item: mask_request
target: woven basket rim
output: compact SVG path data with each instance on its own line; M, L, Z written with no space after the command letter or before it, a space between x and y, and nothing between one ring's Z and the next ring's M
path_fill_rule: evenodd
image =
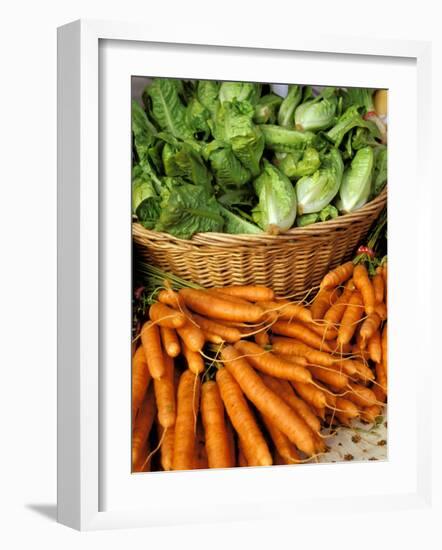
M342 215L337 218L322 222L315 223L304 227L296 227L277 235L273 235L264 233L260 234L232 234L212 232L200 233L195 234L191 239L182 239L166 233L147 229L137 222L133 222L133 234L150 240L166 242L180 246L187 247L194 245L211 244L236 244L240 245L251 244L277 243L286 240L291 240L300 238L305 239L310 237L321 236L334 231L344 229L356 222L361 221L371 212L378 209L387 199L387 186L379 195L362 207L351 213Z

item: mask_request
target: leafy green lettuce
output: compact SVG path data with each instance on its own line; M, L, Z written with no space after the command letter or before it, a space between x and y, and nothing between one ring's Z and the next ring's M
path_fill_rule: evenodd
M220 207L214 196L212 195L203 187L185 183L174 187L170 190L166 190L162 193L161 208L161 214L155 226L155 230L169 233L179 238L186 239L190 239L195 233L202 232L217 232L222 231L224 224L224 219L221 214Z
M220 87L219 94L219 99L222 104L226 102L231 102L235 100L239 102L248 101L252 106L256 105L261 94L261 84L256 83L238 82L223 82Z
M181 82L177 80L166 78L156 78L146 87L143 98L153 119L162 130L171 134L177 138L184 140L193 138L193 133L187 122L186 115L186 108L182 102L179 93L182 88Z
M258 204L253 210L253 219L261 228L270 233L277 233L288 230L294 223L296 216L297 203L295 190L289 179L273 165L269 162L265 160L263 162L264 168L261 174L254 182L254 186L259 200Z
M278 152L290 152L302 149L313 144L316 138L315 134L311 132L302 132L292 129L270 124L258 125L264 135L265 145L268 149Z
M364 205L368 200L371 192L371 188L374 164L374 155L371 147L365 147L357 151L352 161L350 166L346 168L343 177L342 184L339 191L339 204L341 211L346 213L354 211Z
M298 203L298 213L301 215L320 211L331 202L338 192L341 184L344 168L342 158L338 149L333 149L325 157L320 167L313 175L303 177L296 182L296 191Z
M307 147L304 152L295 152L286 154L284 158L277 164L280 170L291 179L296 179L305 176L312 175L319 167L321 163L318 151L312 147Z

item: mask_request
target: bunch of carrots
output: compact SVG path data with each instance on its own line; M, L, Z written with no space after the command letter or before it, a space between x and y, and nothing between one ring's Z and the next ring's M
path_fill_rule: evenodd
M329 272L323 279L313 300L296 301L276 298L272 289L262 286L233 286L218 288L162 288L149 310L149 318L141 328L132 362L132 468L135 472L155 470L182 470L299 463L310 460L327 451L325 440L338 426L347 426L355 419L372 423L381 415L387 395L387 262L369 272L363 263L346 262Z

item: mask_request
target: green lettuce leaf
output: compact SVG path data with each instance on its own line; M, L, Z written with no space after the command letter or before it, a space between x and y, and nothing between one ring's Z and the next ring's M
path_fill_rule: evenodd
M345 169L339 193L341 211L345 213L351 212L361 207L368 201L372 187L372 180L374 164L374 156L372 147L365 147L357 151L352 161L350 166Z
M186 118L186 109L179 96L179 92L182 88L179 81L167 78L155 78L146 88L143 96L144 100L148 105L148 109L150 114L154 120L162 130L168 132L174 136L183 140L192 139L193 135L192 129L188 126Z
M301 149L302 150L306 147L313 144L316 138L315 134L311 132L302 132L292 129L270 124L258 125L264 135L265 145L267 148L277 152L289 152Z
M204 232L217 232L222 231L224 224L224 219L220 211L220 207L215 198L203 187L190 184L182 184L175 187L171 190L166 191L162 195L161 208L161 214L155 226L155 230L169 233L179 238L186 239L190 239L195 233Z
M283 100L280 96L271 93L261 97L255 106L255 111L253 120L257 124L262 124L269 123L273 124L276 122L278 110Z
M261 84L257 83L237 82L228 82L226 81L221 84L219 92L219 99L222 104L226 102L231 102L235 100L239 102L248 101L252 106L256 105L261 94Z
M344 168L341 155L337 149L333 149L325 156L320 168L312 175L303 177L296 182L296 191L298 203L298 215L307 214L320 211L331 202L338 192L341 184Z
M378 138L380 137L380 133L377 127L373 122L363 119L358 110L358 106L352 105L344 112L338 120L335 126L334 126L325 134L330 141L334 143L335 147L339 147L346 133L352 129L357 127L366 128L370 131L373 136Z
M207 121L210 119L210 111L200 103L200 101L194 97L190 99L186 109L186 120L187 124L192 131L195 138L206 140L210 134L210 129Z
M314 131L327 129L332 125L335 119L337 100L336 96L327 93L319 95L315 98L307 101L298 106L295 113L295 123L296 129L304 131Z
M298 106L302 98L302 87L297 85L289 85L287 95L284 99L280 107L278 114L278 124L283 127L294 128L294 115L296 107Z
M234 187L242 186L251 179L251 173L241 163L235 155L232 149L229 145L219 142L215 140L206 146L205 156L209 161L217 183L222 189L226 189Z
M259 234L264 232L256 225L247 220L243 217L221 206L220 205L220 210L223 217L225 221L224 232L231 234Z
M388 151L386 146L380 146L372 150L373 151L375 158L374 177L373 175L372 196L377 196L381 192L385 185L387 181L387 177L388 173L387 171L388 165Z
M179 176L185 178L196 185L202 186L211 191L211 185L212 175L208 169L201 156L192 146L187 143L180 142L176 144L166 143L163 148L162 157L165 172L166 176L174 177Z
M218 141L222 141L230 145L234 154L245 168L251 172L252 176L257 176L260 171L260 162L264 148L264 138L258 126L253 123L254 107L247 101L239 102L235 100L230 102L224 102L218 110L212 127L212 131Z
M218 107L219 103L218 95L219 93L220 85L217 81L203 80L199 80L197 87L197 97L200 103L214 116Z
M303 153L300 152L288 153L277 165L280 170L291 179L296 179L305 176L312 175L319 167L321 163L318 151L312 147L307 147Z
M132 130L134 137L134 141L135 149L140 160L144 160L148 155L149 151L154 144L157 131L153 124L149 120L144 110L139 103L132 99L132 111L131 118Z
M270 233L277 233L287 230L292 227L296 217L297 202L294 187L288 178L273 165L265 159L263 162L264 168L261 174L254 182L255 190L259 200L258 204L253 210L253 219L261 228Z

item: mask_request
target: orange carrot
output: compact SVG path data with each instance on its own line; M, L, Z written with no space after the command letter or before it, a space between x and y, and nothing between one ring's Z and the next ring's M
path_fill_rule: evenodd
M382 363L384 368L385 374L387 377L388 367L388 342L387 327L387 323L383 326L381 343L382 351Z
M174 432L175 428L173 426L169 428L165 431L165 427L164 429L158 421L158 436L160 441L162 439L160 450L161 456L161 466L165 471L169 471L173 469L173 448L175 435Z
M378 272L378 270L375 271L377 271L373 278L372 281L373 286L375 295L375 300L378 304L379 303L383 302L384 298L384 289L385 285L384 280L382 274Z
M366 383L370 381L374 380L375 376L373 372L369 367L368 365L361 362L355 362L357 365L357 377L361 380Z
M209 469L206 447L205 442L205 437L204 428L202 424L201 418L198 418L196 429L196 435L194 451L194 469Z
M378 402L383 403L386 401L386 397L387 397L386 393L382 387L378 385L373 385L373 387L371 389L375 395Z
M369 407L367 407L362 409L361 414L361 419L366 421L367 422L371 423L375 423L377 418L381 416L382 410L381 406L377 405L373 405Z
M278 300L276 301L266 301L259 304L265 311L275 311L280 319L290 321L295 319L304 322L308 323L312 321L311 311L301 304L295 303L288 300Z
M354 285L352 281L349 281L346 285L342 293L328 310L324 313L324 320L327 326L334 327L338 326L343 316L349 301L354 289Z
M230 457L230 463L232 467L236 466L236 453L235 442L234 431L231 422L226 413L225 416L225 422L228 441L229 445Z
M177 404L177 410L175 426L173 465L173 470L188 470L192 469L194 465L195 433L194 427L195 423L195 417L198 413L199 405L200 381L190 370L185 370L181 376L178 387Z
M301 366L285 361L278 356L270 352L266 352L255 343L247 341L240 341L235 344L235 348L239 351L241 355L247 356L247 360L257 369L267 374L283 379L306 382L310 382L312 378L308 370Z
M235 379L247 397L256 407L261 413L267 417L274 426L287 435L290 440L296 447L310 456L315 453L315 442L312 431L299 415L284 401L267 387L259 376L234 347L228 346L221 351L222 358L225 362L225 368Z
M378 329L381 323L381 319L378 314L374 312L366 317L367 318L363 321L359 332L361 340L360 344L362 349L366 347L368 342L373 335Z
M338 345L349 343L355 332L358 323L363 316L364 310L362 298L360 292L354 292L351 296L347 307L344 313L338 332L338 337L337 339Z
M330 341L336 339L338 332L336 327L331 325L328 323L320 321L321 322L310 323L306 323L305 326L310 330L317 334L320 337L322 342L327 340L327 346L330 347Z
M201 392L201 411L205 434L205 442L209 468L227 468L233 466L231 459L231 453L224 415L224 407L216 381L208 381L202 385Z
M386 304L382 302L383 303L377 303L375 306L374 310L381 319L383 321L385 321L387 318L387 308Z
M224 325L224 324L211 320L197 314L193 314L193 319L203 331L218 335L225 341L231 343L238 341L241 337L241 332L237 328Z
M383 390L386 395L387 393L387 377L384 365L383 363L377 363L375 367L376 376L376 380Z
M158 419L162 427L169 428L175 424L176 410L174 380L174 360L170 357L166 355L164 359L166 366L166 370L163 376L159 379L154 379L154 389L156 401L158 409Z
M238 297L252 302L265 301L274 300L274 291L270 288L264 286L258 285L252 285L248 286L246 285L244 286L231 286L221 287L219 290L224 294Z
M369 315L375 311L375 306L376 302L374 288L372 283L369 277L367 270L363 264L359 264L355 266L353 274L353 280L356 287L361 293L364 306L366 314Z
M379 330L376 331L372 336L368 342L368 350L369 356L371 360L377 363L381 362L382 356L381 340L381 336Z
M314 377L314 378L323 382L330 386L336 390L340 390L346 387L349 381L347 375L334 370L326 370L320 367L308 366L308 369Z
M152 427L155 415L155 411L156 407L153 390L152 386L149 386L134 423L132 434L132 465L138 464Z
M304 357L296 355L292 355L276 353L274 354L286 361L296 364L300 366L306 367L308 363L307 359Z
M326 398L325 393L321 390L310 384L306 384L298 382L292 382L292 385L295 389L298 395L305 401L310 405L316 409L321 409L326 406L327 401Z
M159 379L164 375L166 366L165 368L164 356L161 344L159 328L155 325L148 321L143 326L141 330L141 340L145 353L149 371L153 379Z
M246 458L244 452L243 446L240 439L238 439L238 466L241 467L247 467L248 463ZM271 461L271 456L270 459Z
M203 330L203 334L206 342L208 342L219 345L223 343L224 341L222 337L216 334L209 332Z
M326 274L322 280L320 284L320 289L331 289L343 284L346 281L352 276L354 267L353 262L349 261L337 267Z
M301 458L296 449L287 436L277 428L275 426L264 414L262 416L263 421L279 455L280 455L283 460L284 464L294 464L299 462Z
M175 330L170 328L160 326L160 331L162 344L165 351L169 356L174 358L178 356L181 352L181 348L178 337Z
M372 390L362 385L350 382L349 385L351 391L348 392L345 397L357 405L361 407L365 407L370 406L376 404L377 400L375 395Z
M186 318L184 314L175 310L164 304L160 302L156 302L150 306L149 313L150 318L154 323L164 327L171 328L178 328L183 326L186 322Z
M175 291L171 289L166 289L159 292L157 297L158 301L164 304L172 307L180 311L185 311L185 303L182 297Z
M149 441L146 441L146 443L141 450L138 460L132 467L132 472L143 472L150 471L151 459L147 460L149 455L150 449Z
M318 292L311 306L311 313L313 320L322 320L326 312L335 302L339 296L336 289L327 290L323 289Z
M327 353L316 350L296 340L289 338L277 337L271 336L272 347L272 351L279 354L299 356L304 358L311 364L329 367L333 367L335 363L335 359Z
M240 448L247 457L247 463L251 466L268 465L272 465L272 458L266 442L259 428L239 385L226 368L220 368L217 372L216 379L225 408L232 424L238 434L240 442Z
M201 329L197 326L190 322L187 322L182 328L176 329L181 339L187 348L194 352L200 351L204 345L205 339L204 335Z
M205 366L203 358L200 353L194 351L190 349L183 343L182 350L186 360L188 368L196 375L197 375L204 371Z
M290 383L284 380L280 380L262 373L261 377L266 385L275 393L278 395L300 415L313 432L319 432L321 428L321 425L318 419L312 410L306 402L296 396Z
M267 331L262 331L257 333L254 336L255 341L259 346L264 347L270 344L270 339Z
M239 322L250 322L254 323L260 321L262 317L262 312L261 308L253 304L236 304L224 299L200 290L192 289L181 289L180 294L183 298L187 306L194 311L203 315L218 319Z
M151 379L150 373L148 369L143 346L139 346L134 355L132 361L132 418L134 419L148 387Z
M283 321L278 321L272 325L271 329L273 333L294 338L315 349L331 352L331 349L325 340L324 340L314 332L300 323Z
M339 409L344 412L345 415L350 418L357 418L360 413L358 408L355 403L347 399L341 397L337 397L335 405L337 409Z

